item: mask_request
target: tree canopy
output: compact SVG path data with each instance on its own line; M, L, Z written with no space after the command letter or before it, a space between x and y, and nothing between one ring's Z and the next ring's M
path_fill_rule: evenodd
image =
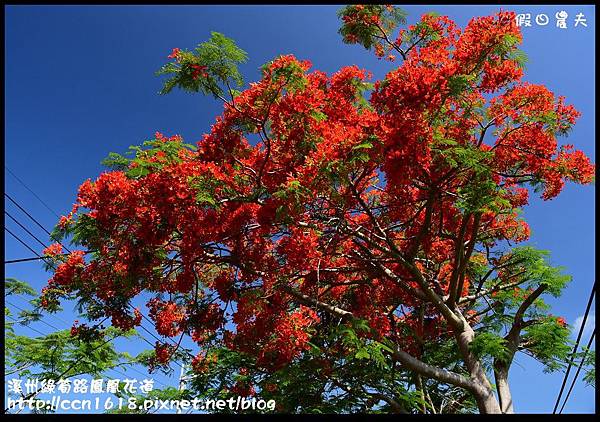
M417 24L405 27L405 12L393 6L349 5L340 11L342 41L372 50L378 57L400 63L381 80L373 81L369 72L350 65L331 75L312 69L311 62L283 54L263 66L261 80L245 85L237 65L248 60L245 52L219 32L191 51L175 48L158 74L167 75L162 94L176 89L210 95L224 102L223 112L196 146L160 133L124 155L113 153L104 161L109 170L82 183L72 212L59 221L55 234L83 248L65 256L59 243L44 252L57 266L40 300L50 312L66 299L76 298L91 320L110 319L114 327L126 331L140 324L143 310L134 309L130 301L142 293L153 295L146 308L164 342L157 344L152 356L154 367L169 365L183 336L190 336L198 346L189 387L197 397L255 396L275 399L281 412L514 412L507 374L517 352L529 353L551 371L563 368L570 352L569 328L563 319L552 315L543 297L559 296L571 278L549 263L548 252L515 245L528 239L530 229L519 213L533 189L545 201L559 195L566 181L591 184L595 169L584 153L558 141L576 122L578 111L544 86L522 81L526 56L518 49L522 36L511 11L473 19L461 30L448 17L425 13Z

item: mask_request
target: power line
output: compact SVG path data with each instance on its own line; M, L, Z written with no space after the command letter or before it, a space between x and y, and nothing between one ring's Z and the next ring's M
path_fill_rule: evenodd
M558 396L552 413L555 414L557 409L569 375L571 367L572 367L574 358L578 348L583 332L595 293L596 281L594 282L587 305L578 335L571 356L561 387L560 391Z
M55 270L56 270L56 265L50 260L46 257L44 257L40 255L21 239L11 231L5 225L4 229L12 236L23 245L32 252L36 255L37 255L38 259L44 260L45 263L50 267Z
M31 304L30 300L27 298L21 293L12 292L13 295L18 298L27 303L28 305ZM68 325L71 324L65 320L61 318L57 315L53 313L48 313L46 314L65 324Z
M140 328L141 328L157 341L162 342L164 341L158 337L144 326L140 323ZM142 340L143 340L152 347L156 346L140 334L138 334ZM140 312L140 313L144 319L154 325L153 321ZM179 366L183 368L183 367L177 360L173 359L172 361ZM191 358L195 357L194 355L186 350L186 352ZM171 338L167 338L175 345L178 344ZM13 304L12 306L14 306L19 309L22 310L22 309ZM49 325L45 321L40 321L47 325ZM6 302L11 304L8 301Z
M162 340L155 335L144 327L144 326L140 324L141 329L142 328L152 336L152 337L158 341L162 342L164 340ZM147 317L140 311L140 313L143 319L147 321L152 325L154 325L154 321L153 321ZM171 341L175 346L179 346L177 342L168 336L167 339ZM186 350L186 352L190 357L194 358L195 356L191 353ZM132 309L136 309L130 303L129 305Z
M28 258L16 259L12 260L4 261L4 264L11 264L15 263L28 262L43 259L43 257L30 257L32 258Z
M5 230L38 257L36 258L28 258L28 260L35 259L47 259L41 256L32 248L28 245L21 239L6 227L5 226ZM162 340L148 330L142 325L139 326L147 332L155 339L162 342ZM145 320L153 324L153 321L140 312L140 313ZM35 222L36 220L28 214ZM150 345L155 346L151 344L153 343L148 342ZM130 307L134 308L133 307L130 303ZM25 230L29 231L25 227ZM16 261L21 261L19 260L13 260ZM12 201L10 197L8 198ZM19 205L15 203L17 206ZM22 210L25 212L27 211Z
M32 252L40 258L38 259L46 259L45 257L41 257L38 253L29 246L16 235L10 231L6 226L5 230L26 247ZM158 341L161 342L163 341L155 335L140 323L140 327ZM143 318L153 324L153 321L140 312ZM154 347L154 345L145 338L141 336L148 344ZM187 351L188 356L194 357L194 355ZM183 366L175 360L172 360L179 366ZM174 340L169 338L173 344L177 345ZM50 262L49 265L54 266ZM131 308L133 306L130 304Z
M36 219L20 205L8 194L5 191L4 195L16 206L32 220L37 225L49 235L51 239L55 240L69 252L71 252L66 246L61 243Z
M67 369L57 376L54 378L59 379L61 378L65 375L79 363L85 356L83 356L79 358L67 368ZM41 389L37 389L37 390L23 397L24 400L28 400L33 397L37 396L41 391ZM90 351L92 352L96 350L106 344L111 340L113 340L117 337L113 337L112 339L109 339L105 341L101 344ZM8 408L4 410L6 412L11 408ZM21 412L19 410L17 413ZM71 376L67 377L68 378Z
M5 169L22 185L31 193L32 193L35 198L41 203L51 212L58 218L61 216L57 213L49 206L31 189L14 173L5 165Z
M24 325L19 323L19 321L9 315L9 318L23 326L25 326L43 336L49 335L40 331L28 325ZM57 327L45 321L40 319L39 322L41 322L48 326L54 330L59 331L66 330ZM23 312L26 312L26 310L8 301L6 301L7 304ZM139 374L145 377L149 374L145 374L133 367L130 367L130 369ZM128 376L124 373L119 371L113 368L108 369L112 370L126 377ZM47 314L67 324L69 324L65 321L60 319L56 316L52 314ZM169 387L167 385L157 380L158 383L165 387ZM140 337L144 337L140 335Z
M24 258L5 261L4 260L4 264L9 264L25 262L33 261L43 259L45 259L45 257L31 257L29 258ZM88 251L84 251L84 254L89 254L94 252L98 252L95 250L90 250ZM65 256L70 254L68 253L65 253L61 254L57 254L57 256Z
M48 258L46 258L41 256L33 249L28 245L21 239L11 231L5 225L4 229L12 236L23 245L32 252L40 258L38 259L42 259L44 260ZM52 264L50 262L46 261L44 261L48 264L52 266Z
M149 330L141 324L140 323L140 328L141 328L145 331L151 336L158 341L162 342L162 340ZM156 346L153 344L143 336L142 335L138 333L139 337L152 347ZM152 324L154 322L147 317L141 312L140 313L144 319ZM177 364L178 366L182 367L182 366L179 362L174 359L173 358L173 362ZM192 357L194 357L194 355L188 352L188 354ZM51 325L49 326L53 328L57 330L57 328ZM24 310L20 308L19 308L15 305L12 305L21 310ZM169 339L175 344L176 344L170 337ZM49 315L51 315L58 319L58 317L51 314ZM50 325L47 322L46 325ZM64 320L62 321L66 323Z
M149 330L140 323L140 327L158 341L162 342L162 340ZM138 333L139 337L152 347L156 346L140 334ZM140 313L143 318L153 324L153 321L146 317L141 311ZM54 329L59 330L55 327L42 320L40 321ZM25 311L16 305L9 303L11 302L5 301L10 304L21 311ZM174 358L172 361L182 368L184 367L176 360ZM194 357L194 355L188 352L188 356ZM59 319L57 316L50 314L56 318ZM173 340L169 338L175 345ZM27 300L24 297L23 300ZM67 323L64 320L62 321Z
M22 324L20 321L13 317L9 315L8 314L8 318L12 320L16 323L29 329L39 334L44 337L45 337L49 334L41 331L29 325ZM62 330L42 320L38 321L42 322L55 330L59 331L63 331ZM8 303L8 304L24 312L23 308L21 308L7 301L5 302ZM112 368L108 370L114 370Z
M21 322L15 318L9 315L7 315L7 317L16 323L18 323L18 324L26 327L39 334L43 336L44 336L48 335L28 325L25 325L21 324Z
M37 219L32 216L11 197L5 192L4 195L42 229L53 238L52 234L39 223ZM5 227L7 231L23 244L37 256L41 259L45 259L36 252ZM150 334L154 338L158 341L162 342L162 340L160 339L142 325L140 323L140 327ZM153 321L140 312L143 318L153 324ZM174 345L179 346L173 339L169 338L169 339ZM187 351L186 352L190 357L194 357L194 355ZM60 243L66 250L70 252L68 248ZM14 262L24 262L19 260L14 260ZM174 360L174 362L181 366L178 362ZM150 345L154 346L149 342L146 340ZM133 308L131 304L129 305Z
M594 340L595 336L595 327L586 347L586 349L582 357L575 375L565 399L559 412L561 414L568 400L573 389L577 379L583 366L585 362L585 359L592 344Z
M14 318L10 316L8 316L10 319L19 324L39 334L44 337L45 337L49 334L48 333L44 333L28 325L26 325L20 324L20 322ZM128 377L127 374L126 374L119 370L114 367L106 368L106 371L112 371L122 376L127 377ZM136 369L132 367L129 368L132 369L141 375L145 376L148 374L144 374ZM159 381L158 382L158 383L165 387L169 387L163 383ZM49 325L56 330L60 330L59 329L49 324L46 325ZM106 344L106 340L105 342L102 344Z
M28 312L28 311L9 301L5 299L5 303L23 312ZM39 319L38 321L56 330L60 330L47 322L42 319Z
M158 341L159 342L163 342L163 340L162 340L149 330L140 323L140 327L152 337ZM150 346L155 347L154 343L153 345L149 340L140 335L144 341L150 345ZM174 358L172 361L180 367L183 368L183 365L176 360ZM194 357L194 355L188 352L188 356ZM148 319L142 313L141 315L147 320L152 321Z
M5 209L5 214L24 230L33 238L40 244L43 246L41 247L47 248L48 246L43 242L35 235L30 231L14 217L7 211Z

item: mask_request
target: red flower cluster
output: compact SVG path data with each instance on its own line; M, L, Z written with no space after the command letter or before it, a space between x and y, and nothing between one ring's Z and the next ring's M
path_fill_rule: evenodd
M176 349L174 345L163 343L156 341L155 346L155 355L150 359L149 366L151 372L157 367L167 367Z
M129 330L141 324L142 315L140 311L136 308L134 311L133 316L127 313L122 311L112 310L109 313L111 317L111 321L112 325L125 331Z
M183 327L182 326L185 315L185 310L180 308L176 303L170 301L168 302L163 302L156 298L149 300L148 306L150 310L149 316L155 321L157 333L167 337L173 337L180 333Z
M68 286L76 277L76 276L82 272L85 266L84 257L84 251L75 251L68 255L66 262L59 264L56 268L53 276L48 283L51 285Z
M53 243L42 251L42 254L46 256L54 257L62 254L62 245L58 243Z
M180 49L178 48L173 48L172 53L166 57L170 58L168 59L178 58L178 57L180 53Z
M208 76L207 70L207 66L204 66L196 64L190 64L192 79L196 79L201 76L204 77Z
M75 337L80 340L87 342L98 340L104 338L104 333L102 333L98 327L90 327L85 324L79 325L77 320L75 320L70 332L71 337Z

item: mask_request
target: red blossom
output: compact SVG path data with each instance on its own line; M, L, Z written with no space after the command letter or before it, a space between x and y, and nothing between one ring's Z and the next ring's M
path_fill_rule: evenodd
M62 254L62 245L58 243L53 243L42 251L42 254L45 255L53 257L57 256Z
M178 48L173 48L172 53L168 56L166 56L170 59L176 58L178 57L180 53L180 49Z

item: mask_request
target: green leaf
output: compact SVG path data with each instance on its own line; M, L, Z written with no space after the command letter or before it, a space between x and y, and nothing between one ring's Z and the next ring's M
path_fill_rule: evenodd
M368 349L362 348L360 349L359 349L355 355L355 358L360 359L370 359L371 356L370 355L367 350Z
M464 92L470 87L471 79L469 75L453 75L448 78L449 95L452 97L457 97Z
M353 146L352 150L365 149L369 149L373 148L373 144L370 142L363 142L363 143Z
M487 355L500 360L507 360L509 357L509 352L506 347L506 340L503 338L493 333L487 332L483 332L476 335L470 346L473 353L478 356L482 357Z
M15 278L7 277L5 280L5 297L13 294L22 295L36 296L37 292L27 283L19 280Z
M192 53L184 50L180 52L178 61L165 64L157 73L157 75L172 75L164 83L160 94L167 94L177 87L187 92L199 92L212 95L216 98L221 97L227 92L231 92L234 98L237 92L233 92L233 86L241 87L245 83L237 65L247 62L247 53L238 47L233 40L218 32L212 32L209 40L198 45ZM194 66L199 66L204 69L205 75L195 75Z

